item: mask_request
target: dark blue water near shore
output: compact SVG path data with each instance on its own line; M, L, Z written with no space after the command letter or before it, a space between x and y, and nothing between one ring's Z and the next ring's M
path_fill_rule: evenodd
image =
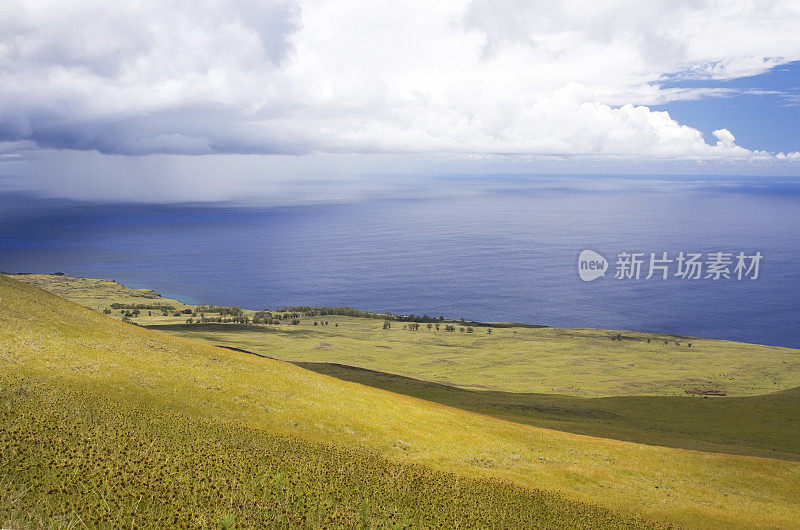
M0 271L62 272L78 276L111 278L133 287L148 287L180 300L258 308L281 305L345 305L367 310L573 326L645 330L800 347L800 184L797 179L603 178L512 178L435 180L436 188L454 191L426 198L355 200L344 203L284 206L86 204L14 193L0 194ZM608 277L584 284L576 273L577 255L588 247L613 260L619 252L760 252L764 256L758 280L618 280Z

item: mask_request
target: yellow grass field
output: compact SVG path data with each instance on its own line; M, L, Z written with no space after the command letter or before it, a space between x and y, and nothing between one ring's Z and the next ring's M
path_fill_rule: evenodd
M342 448L368 450L395 462L413 464L466 477L497 478L525 488L549 491L568 499L659 522L689 527L759 527L790 528L800 522L800 463L666 448L572 434L509 422L325 376L282 362L231 351L124 323L79 306L37 288L0 275L0 364L4 382L26 379L49 388L80 389L118 402L198 419L239 425L265 433L297 437L312 443L329 443ZM290 343L283 353L291 355Z

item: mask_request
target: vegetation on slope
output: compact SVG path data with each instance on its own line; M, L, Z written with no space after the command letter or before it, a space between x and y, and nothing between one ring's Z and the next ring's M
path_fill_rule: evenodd
M180 310L190 307L182 302L162 297L160 294L150 289L137 289L127 287L111 280L72 277L61 274L8 274L9 277L40 287L48 291L100 312L114 304L157 304L168 305Z
M800 415L800 387L761 395L749 395L755 388L778 389L798 378L798 350L723 342L596 330L541 330L533 334L522 328L479 330L473 334L440 332L448 326L422 325L412 331L406 323L376 321L357 311L302 307L283 308L287 313L257 312L218 306L188 306L158 297L142 302L142 296L155 296L152 291L129 289L109 281L49 275L22 275L16 277L54 291L99 310L113 309L112 316L130 314L117 308L170 304L177 312L134 311L131 320L162 330L240 351L291 359L316 359L297 364L328 375L512 421L583 434L672 447L796 460L800 459ZM482 380L498 380L511 389L526 384L524 377L512 377L536 369L552 387L561 378L593 377L593 390L614 381L618 395L602 398L583 398L588 393L573 385L566 394L515 392L455 387L451 378L471 367ZM299 322L293 325L185 324L187 313L196 317L211 320L243 316L255 322ZM658 386L676 395L637 395ZM380 367L380 371L342 365L341 359L373 367ZM665 379L664 364L675 360L671 375L678 379ZM391 370L419 373L416 378L387 373ZM489 356L484 351L491 346L505 348ZM703 394L723 394L725 398L706 399ZM569 365L575 373L563 375ZM619 358L631 361L620 367Z
M187 316L144 311L131 318L133 322L208 343L235 347L292 362L333 362L460 387L520 393L555 394L585 397L604 397L634 395L666 395L683 396L706 393L747 396L771 393L800 386L800 355L796 349L636 332L604 330L512 327L474 328L474 333L466 333L467 326L458 326L454 333L422 325L412 332L405 323L393 322L391 328L384 329L380 320L334 315L321 317L298 315L298 325L291 325L292 319L281 319L279 325L186 323ZM135 301L134 292L107 280L92 280L46 275L14 276L100 311L116 302ZM151 302L175 303L178 310L197 308L166 299L155 299ZM243 315L252 318L256 312L244 310ZM322 321L330 325L313 325ZM118 311L111 315L121 318Z
M230 346L293 362L332 362L470 389L592 397L663 395L679 396L700 395L704 392L723 393L728 397L766 394L800 386L800 350L714 340L671 338L636 332L623 332L621 340L611 340L612 332L603 330L543 328L539 329L513 328L496 329L493 333L446 333L421 327L419 331L396 329L383 330L374 320L331 317L329 326L320 327L305 319L297 326L220 325L212 324L142 324L187 338L212 344Z
M800 518L800 464L775 460L687 451L575 435L507 422L324 376L285 363L204 345L116 321L65 301L39 289L0 277L0 371L6 381L23 379L58 393L76 389L90 396L103 395L132 411L144 406L158 417L176 414L194 421L236 425L277 436L297 436L309 443L328 443L350 450L368 450L401 465L422 464L431 469L458 475L460 480L493 478L511 482L530 491L542 489L569 501L589 504L609 510L690 527L788 527ZM70 448L57 440L66 435L56 431L50 446ZM174 490L189 486L181 482L171 484Z
M237 424L203 420L150 407L114 401L84 389L56 387L29 378L16 380L3 376L0 380L0 527L52 526L181 527L235 526L252 528L343 527L409 527L584 528L645 528L652 525L597 508L568 501L558 496L494 481L467 479L423 467L392 462L366 450L348 450L267 433Z
M725 398L691 398L676 396L623 396L603 398L584 398L560 395L531 394L465 389L333 363L309 363L299 362L299 366L334 377L516 422L582 434L671 447L795 460L800 459L800 387L767 395Z

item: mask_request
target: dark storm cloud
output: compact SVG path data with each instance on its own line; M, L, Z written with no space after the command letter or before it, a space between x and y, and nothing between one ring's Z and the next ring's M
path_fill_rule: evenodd
M644 157L684 159L797 160L794 152L777 155L737 146L733 132L721 127L708 135L649 107L678 99L695 99L716 95L704 88L661 88L664 77L687 73L720 78L752 75L800 57L800 7L770 0L737 4L700 0L642 2L619 0L594 4L575 0L552 2L443 0L436 2L261 0L148 0L112 3L98 0L7 0L0 4L0 142L32 142L41 149L91 151L112 155L185 154L440 153L470 156L525 155Z
M293 52L292 36L300 26L300 8L295 2L282 0L251 2L245 0L230 2L141 2L134 5L87 1L81 2L45 3L8 2L0 10L0 141L32 140L42 148L89 150L120 154L175 153L203 154L217 151L218 146L236 144L230 133L238 120L253 117L248 105L257 105L259 114L268 116L274 108L270 99L274 77ZM269 138L259 144L259 152L284 152L293 146L274 147Z

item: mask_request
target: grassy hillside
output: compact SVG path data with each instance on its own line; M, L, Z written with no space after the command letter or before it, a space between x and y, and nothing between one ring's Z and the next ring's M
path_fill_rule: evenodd
M10 277L32 284L82 305L98 311L102 311L114 303L129 304L148 304L153 303L173 306L179 310L191 307L177 300L165 298L158 293L150 289L137 289L127 287L111 280L72 277L59 274L11 274ZM173 318L173 322L183 322L185 319ZM114 315L119 315L115 310Z
M677 396L624 396L601 398L583 398L570 396L469 390L370 370L329 363L300 363L299 366L342 379L516 422L582 434L666 446L800 461L800 387L765 395L727 398L692 398Z
M798 350L725 341L685 339L633 332L621 332L622 341L609 339L617 332L608 330L541 328L497 328L490 334L481 329L472 334L429 331L423 327L418 331L402 330L402 323L393 323L392 329L383 331L380 320L324 317L332 323L326 327L313 326L313 318L303 319L300 326L274 326L191 324L150 324L153 328L213 344L227 345L294 362L332 362L386 372L463 388L592 397L651 395L685 396L689 393L718 392L731 396L759 395L800 386L800 357Z
M218 527L228 525L257 528L338 527L385 527L454 526L520 528L525 527L648 528L645 522L548 494L494 481L466 479L420 466L392 462L366 450L348 450L268 433L232 423L208 421L140 404L123 403L101 396L90 390L36 383L29 378L12 381L5 377L0 378L0 442L3 452L0 469L0 522L3 528L36 526L189 527Z
M392 322L392 329L384 329L382 319L298 315L298 325L251 325L186 322L188 315L144 310L130 319L149 327L201 341L283 359L332 376L516 422L582 434L671 447L794 460L800 460L800 388L772 391L798 380L798 350L626 332L615 336L613 331L540 329L511 326L475 327L472 333L458 331L450 333L422 324L419 330L402 329L408 323ZM101 311L118 303L136 305L144 297L152 297L151 303L169 304L179 311L194 307L153 296L153 291L129 289L110 281L47 275L23 275L18 277ZM496 381L509 388L537 387L524 377L534 369L543 376L545 386L566 391L562 394L489 390L485 384L457 385L451 380L468 372L477 381ZM657 387L668 395L640 395ZM110 315L120 317L127 311L114 311ZM707 398L702 393L727 394ZM750 395L757 389L770 393Z
M689 393L715 392L733 396L751 396L775 392L800 386L800 350L742 343L625 331L515 327L475 328L471 334L457 324L455 333L428 327L423 323L417 331L402 329L407 323L393 321L391 329L384 329L382 320L336 316L299 316L300 325L281 325L185 324L188 315L178 316L144 311L131 319L136 323L212 344L231 346L292 362L332 362L465 388L521 393L554 394L583 397L650 395L685 396ZM138 293L106 280L75 279L50 275L22 275L16 277L99 311L108 307L115 301L134 302ZM168 302L178 306L178 301L151 299L151 303ZM315 326L314 321L328 321L328 326ZM243 314L252 316L255 312L246 310ZM120 317L120 312L115 310L111 316ZM618 333L620 340L610 340Z
M332 444L351 464L333 464L327 480L322 473L320 489L338 488L338 471L360 463L352 454L369 454L404 471L422 463L444 482L457 475L457 486L474 492L494 489L479 480L494 479L512 483L507 495L557 495L534 505L544 523L573 525L592 517L618 524L608 511L693 527L793 526L800 518L800 463L672 449L576 435L508 422L317 374L289 364L213 347L122 323L75 305L36 288L0 276L0 372L4 387L2 497L7 506L33 506L40 517L57 514L72 520L82 513L74 495L97 489L116 498L95 499L111 518L131 495L115 486L117 477L128 477L122 485L150 495L152 489L132 482L137 459L155 458L170 480L160 482L177 501L164 513L173 518L186 497L192 519L214 521L221 509L203 502L202 482L172 469L192 469L195 445L180 454L175 448L202 424L210 430L197 432L203 462L210 467L203 472L226 479L228 486L246 497L222 497L235 518L253 498L243 483L257 475L259 454L237 429L245 429L249 436L296 437L304 444ZM379 493L346 493L342 510L352 522L365 496L383 499L390 494L371 473L363 480ZM300 448L297 455L265 462L266 476L279 465L303 461L302 454L325 468L328 457ZM42 486L25 490L24 485L55 460L67 471ZM405 510L417 502L415 486L410 482L411 495L377 510L384 515ZM502 491L496 514L512 513L529 499L506 500ZM243 436L240 457L248 462L231 468L224 456ZM95 473L87 471L87 462L110 453L110 463ZM438 508L432 504L408 515L413 519ZM101 430L83 434L98 417ZM324 505L321 495L308 495L314 506ZM263 486L264 496L277 495L273 486ZM64 409L65 419L45 413ZM301 464L285 474L303 473ZM117 443L111 434L117 431L123 442ZM23 407L16 396L29 400ZM184 435L174 431L184 425Z

